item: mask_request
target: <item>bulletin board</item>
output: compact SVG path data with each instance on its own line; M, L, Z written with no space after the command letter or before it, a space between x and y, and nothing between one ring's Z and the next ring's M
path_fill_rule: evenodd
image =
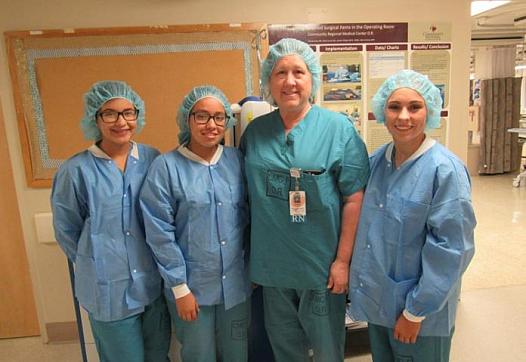
M268 47L265 27L261 24L215 24L200 25L121 28L91 29L76 29L5 32L14 98L27 178L29 187L50 187L53 175L63 161L74 154L87 148L92 142L84 139L80 128L83 106L83 95L93 83L102 80L124 80L146 101L146 127L134 138L138 142L149 144L165 153L177 146L178 129L175 118L182 98L194 85L213 84L223 90L232 104L247 96L259 94L259 65L260 53L266 54Z

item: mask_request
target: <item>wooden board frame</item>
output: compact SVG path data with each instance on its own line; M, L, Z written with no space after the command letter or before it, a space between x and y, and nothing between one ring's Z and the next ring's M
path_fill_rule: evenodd
M259 65L260 53L267 54L266 24L206 24L194 25L29 31L8 31L5 36L11 79L27 183L31 187L42 188L50 187L53 175L64 159L86 148L92 142L83 140L79 125L82 114L82 95L96 81L107 79L118 79L126 81L139 93L146 103L147 125L142 133L136 137L136 141L150 144L165 152L177 145L177 129L175 116L182 98L192 87L203 84L213 84L223 90L233 104L247 95L259 95ZM231 135L226 135L227 144L231 142Z
M0 177L0 204L4 205L0 210L0 248L2 252L0 256L0 285L2 285L2 296L0 296L0 311L2 318L0 325L0 338L9 338L35 336L40 334L32 284L29 271L29 265L24 240L14 180L13 171L11 165L4 122L2 105L0 101L0 161L3 167Z

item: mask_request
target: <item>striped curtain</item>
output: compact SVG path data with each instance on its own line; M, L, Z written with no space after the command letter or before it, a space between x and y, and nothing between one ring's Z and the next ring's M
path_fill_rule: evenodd
M518 142L518 135L506 132L510 128L519 127L520 113L521 87L521 82L522 78L507 77L505 78L487 79L481 81L480 110L480 134L481 138L480 143L480 160L478 170L479 174L500 174L508 172L516 171L520 165L521 149Z

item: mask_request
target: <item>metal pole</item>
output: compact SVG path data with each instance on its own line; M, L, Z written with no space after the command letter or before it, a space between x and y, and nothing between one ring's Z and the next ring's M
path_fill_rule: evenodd
M74 268L72 263L68 258L68 266L73 297L73 300L76 318L79 337L82 359L83 362L88 362L86 351L84 335L81 315L78 301L75 296Z

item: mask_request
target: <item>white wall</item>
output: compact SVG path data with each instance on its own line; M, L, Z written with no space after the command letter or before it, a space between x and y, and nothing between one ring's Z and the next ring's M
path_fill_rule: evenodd
M303 0L250 2L237 0L222 1L216 0L74 0L0 0L0 31L75 28L220 23L259 22L264 23L323 23L340 22L347 23L370 22L415 22L419 21L448 22L452 23L452 64L449 147L463 159L467 160L467 121L470 33L469 0L444 0L439 2L426 0L371 0L367 1L345 0L329 0L321 1ZM27 188L6 55L5 41L0 48L0 96L2 101L7 134L24 233L41 327L48 323L74 320L74 316L65 260L58 246L37 244L32 215L41 212L49 212L49 190Z

